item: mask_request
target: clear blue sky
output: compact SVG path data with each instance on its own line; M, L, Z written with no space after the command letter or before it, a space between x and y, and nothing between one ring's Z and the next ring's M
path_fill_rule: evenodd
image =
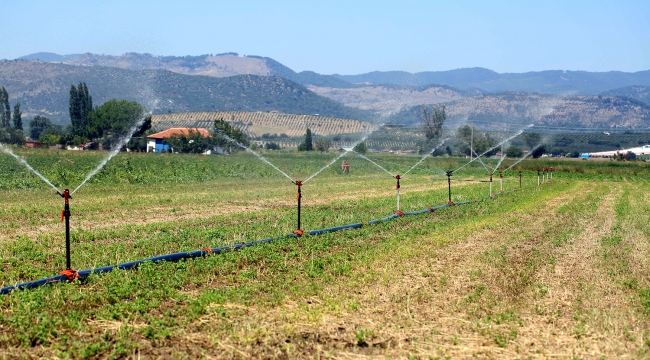
M157 55L194 55L229 52L270 57L297 71L310 70L325 74L355 74L378 70L435 71L478 66L501 72L521 72L553 69L599 71L637 71L650 69L650 1L531 1L527 0L509 1L325 1L191 1L138 0L82 1L11 1L0 2L0 58L11 59L37 52L65 54L90 52L117 55L127 52L146 52Z

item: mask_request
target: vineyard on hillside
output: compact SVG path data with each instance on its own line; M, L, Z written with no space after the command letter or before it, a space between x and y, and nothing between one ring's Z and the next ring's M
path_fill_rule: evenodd
M362 133L372 130L373 126L370 122L324 116L261 112L227 111L217 111L215 112L193 112L162 114L155 114L152 118L152 125L155 130L162 130L173 127L198 127L211 129L213 120L222 119L228 122L234 127L241 130L250 138L258 138L265 134L285 134L289 137L301 136L305 134L306 125L310 127L314 134L323 136L341 134Z

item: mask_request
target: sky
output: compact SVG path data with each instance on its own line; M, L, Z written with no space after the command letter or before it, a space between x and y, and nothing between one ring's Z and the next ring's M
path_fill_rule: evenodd
M501 73L549 70L618 71L632 72L650 69L650 1L547 0L505 1L356 1L352 0L288 1L176 1L154 0L16 1L5 0L0 3L3 15L0 19L0 59L12 59L38 52L65 54L91 53L113 55L131 52L181 56L235 52L241 55L258 55L272 58L296 71L310 70L323 74L357 74L375 71L439 71L471 67L484 67Z

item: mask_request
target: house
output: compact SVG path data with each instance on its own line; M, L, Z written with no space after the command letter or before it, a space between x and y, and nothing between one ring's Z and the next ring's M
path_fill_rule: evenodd
M153 134L147 136L147 152L169 152L170 150L169 145L163 143L163 140L171 137L175 135L189 135L190 131L195 131L200 133L204 137L209 137L211 136L208 130L204 128L172 128Z
M41 142L35 141L26 141L25 144L26 147L41 147L45 146L45 144Z

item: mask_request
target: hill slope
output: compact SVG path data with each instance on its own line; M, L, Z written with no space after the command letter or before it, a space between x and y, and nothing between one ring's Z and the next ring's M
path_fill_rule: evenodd
M284 134L290 137L301 136L305 135L306 125L310 127L314 135L328 135L356 133L362 133L370 130L374 127L370 122L323 116L288 114L281 113L225 111L217 112L195 112L164 114L157 114L152 116L152 128L157 129L166 129L172 127L191 127L212 129L214 119L222 119L227 121L234 127L240 129L248 136L253 138L260 137L264 134Z
M370 119L374 115L370 112L347 107L341 104L313 93L303 86L290 80L276 76L243 75L221 78L206 76L190 76L163 70L143 70L137 71L99 66L75 66L26 60L0 61L0 85L5 86L10 94L12 104L19 100L26 118L40 114L62 123L67 122L69 93L70 86L83 81L87 83L96 106L112 98L137 101L155 112L206 111L224 110L261 111L277 110L285 113L318 114L337 117L359 119Z
M128 53L119 56L103 55L88 53L80 55L61 55L50 53L37 53L25 56L19 59L39 60L46 62L62 62L69 65L84 66L101 66L112 67L130 70L164 70L187 75L201 75L217 77L226 77L240 75L280 76L305 85L328 86L345 88L356 86L345 81L329 75L323 75L310 71L305 71L298 73L270 58L258 56L240 56L236 53L229 53L213 55L186 56L182 57L174 56L154 56L150 54Z
M500 74L490 70L481 68L470 68L435 72L422 72L413 74L406 72L374 72L357 75L333 75L339 79L354 83L391 84L407 86L423 86L435 84L442 84L457 87L462 89L477 88L490 92L503 92L507 91L528 92L535 92L548 94L581 95L591 95L616 88L635 85L641 85L650 86L650 70L631 73L615 71L599 73L595 72L554 70L548 71Z
M570 129L594 129L618 131L648 131L650 127L650 107L638 101L622 98L607 96L584 96L562 97L544 94L512 93L482 95L466 98L445 104L449 122L448 127L474 122L478 127L489 129L504 129L510 126L516 127L533 123L539 129L557 130L561 128ZM394 123L413 124L421 121L419 115L420 107L413 107L389 117L389 121Z
M624 97L638 100L643 102L647 105L650 105L650 86L628 86L630 87L625 87L611 90L601 93L601 95L610 96Z

